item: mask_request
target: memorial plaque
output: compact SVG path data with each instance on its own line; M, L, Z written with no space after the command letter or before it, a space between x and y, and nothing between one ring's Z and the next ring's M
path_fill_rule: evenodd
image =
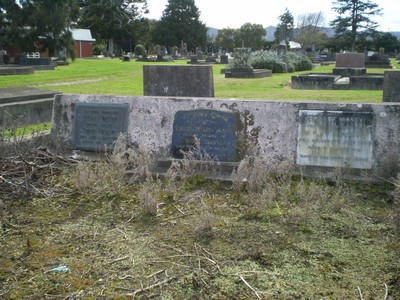
M323 111L313 110L299 110L299 120L296 164L303 165L333 167L347 167L359 169L368 169L372 168L373 149L373 136L372 136L374 120L373 113L363 112Z
M178 111L175 115L173 127L172 148L174 158L183 158L183 153L190 151L195 155L197 159L210 159L219 161L232 162L237 161L237 139L236 135L238 122L239 118L237 113L214 111L216 110L195 110L191 111Z
M74 149L89 151L101 151L113 149L113 144L121 133L125 133L127 130L129 104L111 104L89 103L76 103L75 107L72 136L72 145Z

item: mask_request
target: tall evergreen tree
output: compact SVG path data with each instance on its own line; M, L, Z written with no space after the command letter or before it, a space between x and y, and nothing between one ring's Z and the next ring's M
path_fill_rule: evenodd
M2 0L2 8L5 19L4 37L5 43L18 47L23 51L28 52L40 49L44 50L48 49L50 55L56 54L56 51L70 48L72 40L71 34L69 30L70 24L78 18L78 7L75 0L20 0L18 6L14 1ZM40 38L41 43L38 42Z
M179 46L183 42L187 44L187 49L190 51L194 51L196 47L205 47L207 43L207 26L199 20L200 12L196 6L194 0L169 0L160 20L157 23L155 38L156 42L166 47Z
M339 15L330 23L335 29L335 36L348 41L351 51L355 51L358 36L362 35L367 36L373 34L377 27L377 23L370 18L381 14L381 10L376 3L374 3L369 0L336 0L333 4L333 10Z
M143 14L147 13L147 0L79 0L80 6L82 7L81 16L79 23L80 26L91 29L92 34L96 37L97 40L102 40L106 43L108 53L112 54L119 51L115 49L114 45L120 43L124 37L133 35L133 26L136 21L140 20Z

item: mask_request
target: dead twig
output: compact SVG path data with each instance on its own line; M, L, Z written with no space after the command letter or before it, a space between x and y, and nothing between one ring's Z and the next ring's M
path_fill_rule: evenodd
M150 285L146 287L144 287L137 289L132 289L121 287L116 287L116 289L120 289L125 291L129 291L133 293L128 293L127 296L135 296L140 293L147 291L156 287L161 287L174 280L179 276L177 274L176 276L170 277L163 280Z
M125 260L129 258L129 256L123 256L125 257L121 257L113 260L107 263L107 264L111 264Z
M255 289L246 281L242 275L238 275L240 279L244 282L247 287L248 287L254 292L258 299L262 299L261 298Z
M357 287L358 291L359 291L360 299L363 300L364 300L360 287Z

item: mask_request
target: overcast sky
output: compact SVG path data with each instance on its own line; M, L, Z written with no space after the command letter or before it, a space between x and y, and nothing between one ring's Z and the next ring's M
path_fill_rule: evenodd
M205 23L208 27L214 27L219 29L226 28L240 28L244 23L261 24L265 27L277 25L279 22L278 17L284 13L286 7L294 17L296 22L298 15L314 12L323 11L326 21L328 27L330 21L335 18L336 14L331 10L332 4L332 0L294 0L278 1L256 0L235 1L233 0L195 0L196 5L200 11L200 20ZM383 10L383 16L373 18L380 26L378 29L382 31L400 31L400 0L372 0L373 3L377 3ZM148 6L150 14L145 17L152 19L159 20L169 0L148 0Z

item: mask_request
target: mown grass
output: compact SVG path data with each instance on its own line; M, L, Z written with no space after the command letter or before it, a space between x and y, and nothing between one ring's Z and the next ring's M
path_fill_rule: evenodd
M118 59L92 59L88 60L77 60L66 66L58 67L53 71L37 71L32 75L4 76L0 78L0 87L30 86L59 91L64 93L83 94L135 95L143 95L143 65L147 63L133 61L129 62L122 62ZM350 91L294 90L290 89L291 74L273 74L272 78L250 79L226 79L220 69L226 66L215 64L213 68L215 91L215 97L222 98L259 99L282 100L300 100L346 102L367 102L378 103L382 101L382 91L362 91L358 90ZM334 65L316 68L312 72L331 72ZM384 69L369 69L367 73L382 73ZM178 60L169 64L186 64L186 60Z

